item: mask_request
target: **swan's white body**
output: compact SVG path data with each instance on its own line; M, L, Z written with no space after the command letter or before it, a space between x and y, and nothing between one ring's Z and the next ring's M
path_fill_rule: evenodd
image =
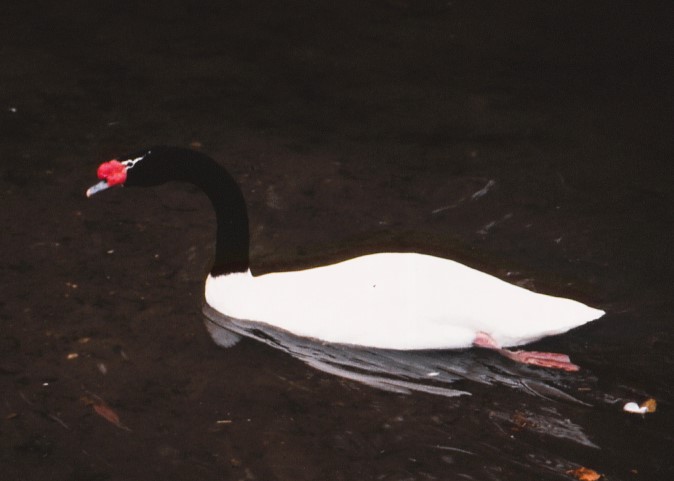
M312 269L253 276L250 272L208 277L205 290L207 304L223 314L238 319L265 323L298 335L329 342L390 349L446 349L470 347L479 333L486 333L502 347L525 344L549 335L559 334L603 316L604 312L572 300L535 293L453 261L426 255L410 253L380 253L356 258L336 264Z

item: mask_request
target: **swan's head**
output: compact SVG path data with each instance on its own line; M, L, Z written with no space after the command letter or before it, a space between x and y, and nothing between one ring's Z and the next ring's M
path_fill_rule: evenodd
M174 174L168 171L173 167L168 161L178 149L166 147L154 147L139 151L102 163L98 168L97 173L100 182L89 188L86 192L87 197L114 186L154 186L167 182Z

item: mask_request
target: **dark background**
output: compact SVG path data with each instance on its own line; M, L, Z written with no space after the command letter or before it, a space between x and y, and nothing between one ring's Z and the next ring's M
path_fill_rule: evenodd
M174 1L154 2L106 1L4 2L0 19L0 248L0 478L33 480L220 479L301 480L568 479L567 470L586 465L613 480L664 480L672 476L673 333L672 202L674 16L669 2L404 1ZM389 394L319 372L251 340L225 351L214 346L200 321L204 280L212 253L213 218L206 200L191 187L171 185L147 191L117 190L87 201L83 192L94 182L98 163L153 143L198 147L226 166L241 184L250 209L253 269L296 268L380 249L416 250L453 258L534 289L572 297L608 310L604 318L571 333L541 342L538 347L566 352L584 368L577 379L592 381L593 407L569 405L501 387L463 386L474 395L458 398ZM545 423L545 412L566 417L601 449L556 437ZM656 397L659 411L643 418L621 412L623 403ZM92 402L103 399L131 431L120 429L95 413ZM471 197L489 184L486 195Z

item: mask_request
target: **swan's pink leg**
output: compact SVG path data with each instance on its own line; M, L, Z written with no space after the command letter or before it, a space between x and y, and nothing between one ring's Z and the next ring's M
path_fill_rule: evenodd
M530 351L512 351L500 347L496 342L489 334L482 332L478 332L473 343L474 346L484 348L492 349L514 361L527 364L543 367L561 369L567 371L578 371L580 367L572 363L567 355L558 353L553 353Z

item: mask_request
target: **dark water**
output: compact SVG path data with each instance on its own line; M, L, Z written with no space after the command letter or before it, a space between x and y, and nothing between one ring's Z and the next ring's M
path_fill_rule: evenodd
M585 465L612 480L665 480L674 477L673 447L673 201L672 14L667 1L635 7L624 2L453 2L382 0L363 2L147 2L11 2L3 8L0 32L1 226L0 373L0 478L35 480L221 479L296 480L509 480L570 479L566 472ZM247 339L226 350L214 345L202 323L203 281L212 251L213 219L206 200L189 187L173 185L147 191L118 190L88 201L82 193L93 182L96 165L120 153L156 143L199 146L229 168L241 183L249 205L255 271L303 267L381 249L414 250L450 257L535 290L576 298L609 312L602 320L531 347L568 353L583 369L573 375L519 366L482 351L406 354L329 352L332 362L310 366L298 352L318 355L312 347L260 333L265 343ZM352 359L397 372L399 383L377 380L371 369L345 379L339 370ZM624 402L656 398L658 411L643 417L622 412ZM431 367L433 389L410 389L403 384ZM119 416L121 428L100 415L102 405Z

